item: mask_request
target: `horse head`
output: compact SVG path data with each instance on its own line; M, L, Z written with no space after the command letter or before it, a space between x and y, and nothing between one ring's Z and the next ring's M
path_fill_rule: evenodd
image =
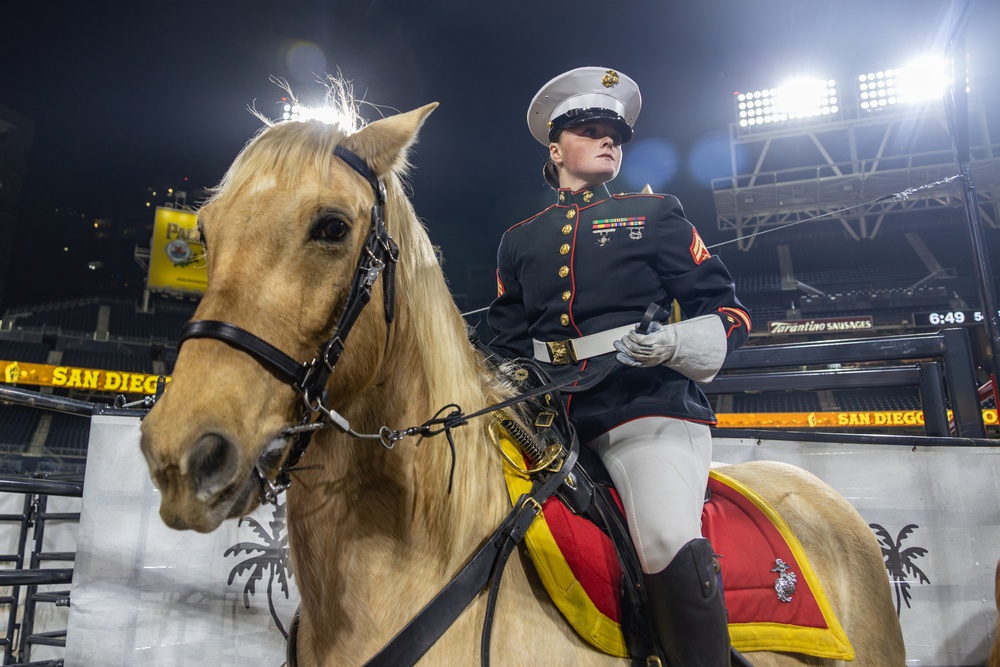
M435 261L428 241L406 199L398 175L406 166L407 152L434 103L410 112L378 120L356 131L316 121L282 123L265 128L247 144L199 213L199 226L206 248L208 287L196 311L194 321L222 323L278 350L290 360L306 363L319 357L345 309L360 260L370 251L365 246L381 196L385 196L384 216L406 256L398 272L406 278ZM231 341L195 336L184 340L167 390L142 424L142 447L152 478L162 494L160 516L169 527L211 532L225 519L245 515L260 501L258 482L272 474L286 457L288 427L302 421L304 399L301 391L272 366ZM352 411L352 399L385 383L392 334L383 291L384 277L370 285L371 304L360 312L333 374L322 373L325 406L346 410L361 421L372 419L362 407ZM397 320L408 317L405 302L395 314Z

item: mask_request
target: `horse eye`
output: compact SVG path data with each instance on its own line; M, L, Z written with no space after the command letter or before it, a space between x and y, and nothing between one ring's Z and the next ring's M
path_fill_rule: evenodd
M204 253L208 253L208 246L207 242L205 238L204 230L200 221L199 221L197 225L197 236L194 242L202 245Z
M350 229L349 225L340 217L333 215L322 215L314 224L310 236L312 240L327 242L339 242L344 240L347 236Z

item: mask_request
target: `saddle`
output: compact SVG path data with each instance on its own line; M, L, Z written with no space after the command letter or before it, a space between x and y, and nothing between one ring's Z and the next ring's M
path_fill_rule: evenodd
M657 653L647 619L640 564L631 542L621 502L598 456L582 447L577 461L562 487L542 505L542 510L525 535L525 545L542 582L557 608L581 637L596 648L613 656L641 658ZM741 652L764 651L795 652L822 658L852 660L855 654L797 538L777 512L760 496L720 470L711 470L702 520L703 535L710 540L721 564L720 576L730 622L730 638L734 649ZM558 444L576 436L563 415L557 393L551 392L525 402L519 419L503 410L495 412L491 434L506 463L503 471L512 503L546 475L546 467L558 461ZM533 363L518 359L515 381L530 395L532 386L545 382L545 373Z

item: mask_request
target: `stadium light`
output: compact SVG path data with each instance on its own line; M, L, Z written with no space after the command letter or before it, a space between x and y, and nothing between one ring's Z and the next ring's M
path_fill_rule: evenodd
M901 68L870 72L858 76L858 95L861 109L871 112L904 104L915 104L940 99L951 84L951 78L948 73L948 62L938 57L922 57Z
M765 125L836 115L839 111L839 104L835 79L798 78L787 82L775 88L760 90L748 93L736 93L736 100L740 127L749 129Z
M286 100L282 100L283 107L282 120L287 121L298 121L302 122L313 120L337 126L349 133L355 129L350 118L338 108L330 106L310 107Z

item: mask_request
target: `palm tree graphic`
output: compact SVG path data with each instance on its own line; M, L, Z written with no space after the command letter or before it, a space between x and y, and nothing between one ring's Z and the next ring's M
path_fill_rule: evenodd
M901 615L902 602L910 609L910 582L915 580L922 584L930 584L929 579L912 561L927 554L927 549L920 547L901 548L904 540L918 526L914 524L908 524L902 528L894 541L888 531L883 527L877 524L868 524L877 536L885 562L886 568L891 578L896 599L897 617Z
M243 596L245 608L250 609L250 597L255 595L256 582L262 580L266 571L268 575L267 588L267 598L270 614L280 632L287 639L287 633L279 619L273 603L272 592L274 583L276 579L285 598L289 599L289 590L288 581L292 574L287 552L287 536L284 532L285 523L284 519L285 507L283 503L274 506L272 520L267 523L270 531L250 516L239 519L239 525L246 521L261 540L261 544L249 542L241 542L232 546L224 552L224 556L237 556L242 552L259 554L242 561L231 570L227 583L231 586L236 578L249 572L249 576L244 587Z

